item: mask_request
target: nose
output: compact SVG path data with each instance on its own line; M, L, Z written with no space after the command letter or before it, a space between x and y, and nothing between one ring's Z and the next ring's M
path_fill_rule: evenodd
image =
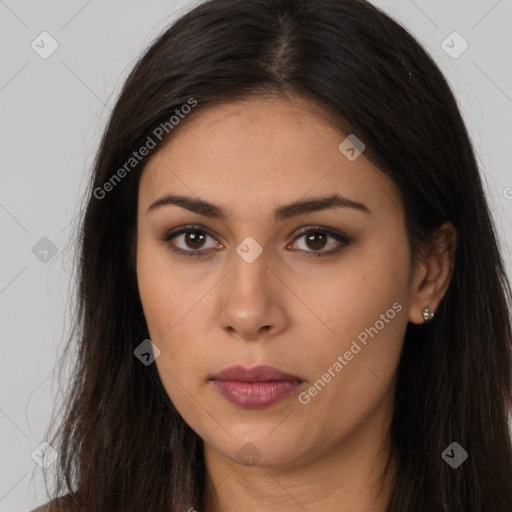
M219 298L219 313L218 317L220 325L233 336L246 340L254 340L276 336L286 328L288 319L285 306L286 293L290 294L280 277L274 270L270 268L264 252L254 261L249 263L237 256L233 267L224 278L222 285L218 288Z

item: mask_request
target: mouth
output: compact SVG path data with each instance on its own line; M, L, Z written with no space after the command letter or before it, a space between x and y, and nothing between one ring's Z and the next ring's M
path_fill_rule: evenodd
M227 400L234 405L244 408L255 409L266 407L294 394L305 381L299 377L270 366L245 367L240 364L223 369L220 373L213 376L209 379L216 390Z
M211 377L210 380L223 381L256 382L289 381L305 382L300 377L287 373L273 366L262 365L253 367L246 367L242 365L234 365L224 369L219 373Z

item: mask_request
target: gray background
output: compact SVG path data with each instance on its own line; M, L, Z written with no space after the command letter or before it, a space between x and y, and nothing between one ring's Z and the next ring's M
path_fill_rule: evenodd
M60 395L53 369L68 330L72 295L73 249L70 239L101 132L125 77L137 56L176 16L196 3L185 0L142 2L111 0L100 2L77 0L36 2L0 0L0 97L1 161L0 224L2 236L0 275L0 312L2 335L0 366L0 511L26 511L46 501L42 480L42 471L30 455L42 441L49 423L53 403ZM512 184L510 150L510 132L512 113L512 0L380 0L373 2L403 24L419 39L441 68L454 90L477 152L510 275L510 251L512 236ZM469 48L457 58L450 56L441 45L455 30L469 43ZM48 38L41 43L40 33L47 31L60 46L45 60L31 46L33 41L47 51L50 47ZM462 48L460 40L448 38L452 53Z

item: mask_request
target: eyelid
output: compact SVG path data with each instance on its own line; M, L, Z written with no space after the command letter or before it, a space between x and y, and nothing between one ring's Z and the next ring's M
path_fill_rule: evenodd
M306 258L310 256L314 257L331 255L339 252L344 248L351 244L352 238L347 235L343 232L331 227L319 225L311 225L294 231L289 235L294 237L291 243L294 244L299 238L312 232L320 232L331 238L333 238L342 246L328 251L312 251L298 250L298 252L306 254ZM167 232L161 239L173 251L186 256L200 256L209 252L210 249L185 250L174 247L171 243L172 239L180 235L193 231L202 232L208 236L215 239L219 243L214 235L211 234L209 229L201 225L194 224L190 224L175 228Z
M313 225L302 228L297 232L293 232L294 240L293 238L292 245L301 237L310 233L323 233L328 237L333 238L337 241L338 245L336 248L326 251L310 251L298 250L307 257L319 257L337 254L352 243L352 238L341 231L330 227L318 225Z
M294 240L299 237L310 232L323 232L334 237L337 237L349 243L351 239L347 234L341 231L331 227L320 225L310 225L312 226L307 226L294 231L289 235L294 237Z

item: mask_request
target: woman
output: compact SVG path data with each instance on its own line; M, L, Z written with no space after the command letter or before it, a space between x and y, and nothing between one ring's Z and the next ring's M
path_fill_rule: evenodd
M209 0L183 16L151 45L128 77L104 135L96 162L82 228L77 321L78 361L62 422L50 443L60 448L50 511L284 511L471 512L512 510L512 447L508 418L512 402L510 291L472 146L451 90L436 65L406 30L368 2L357 0Z

